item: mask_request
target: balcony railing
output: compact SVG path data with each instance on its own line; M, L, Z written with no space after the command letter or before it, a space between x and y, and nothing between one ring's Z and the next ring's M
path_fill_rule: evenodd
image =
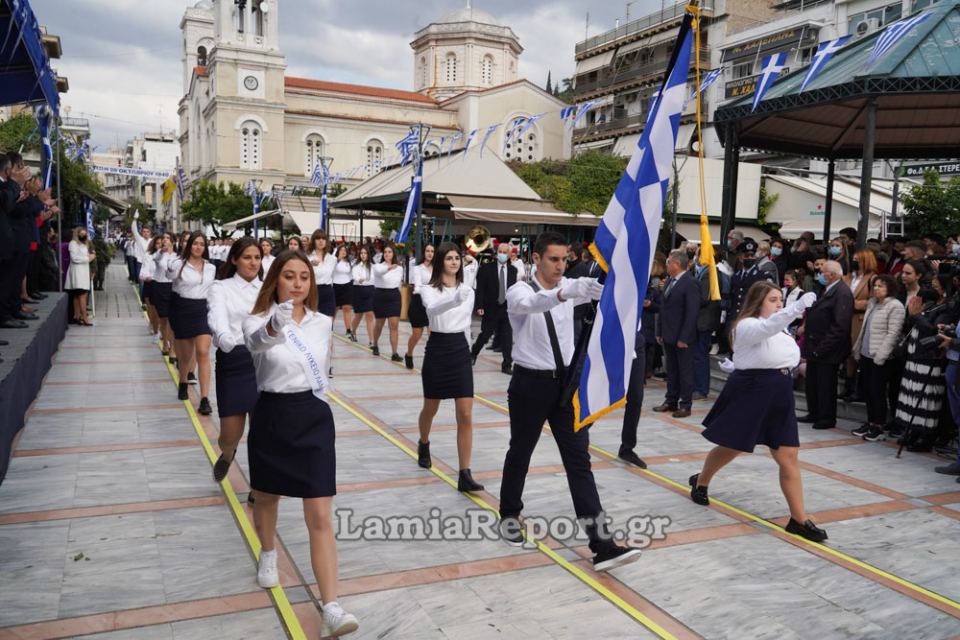
M662 10L630 22L622 26L591 38L577 44L575 50L577 56L589 50L644 31L659 24L683 17L686 10L687 2L680 2L670 7L666 7ZM714 11L714 0L704 0L701 4L701 11Z
M669 62L668 58L654 63L625 65L618 67L614 66L616 73L608 74L593 81L583 82L576 81L575 96L579 99L587 94L599 91L613 91L623 84L635 81L641 81L648 78L654 78L665 73ZM710 62L710 47L701 47L700 54L700 61L702 69L706 69ZM691 56L691 62L695 58ZM691 64L691 73L693 72Z
M604 133L641 127L647 122L648 114L644 113L629 116L623 115L615 115L609 122L583 124L576 127L573 132L574 141L587 137L591 137ZM696 112L696 106L695 101L690 101L682 112L681 117L695 116ZM708 112L708 107L705 102L702 106L703 112Z

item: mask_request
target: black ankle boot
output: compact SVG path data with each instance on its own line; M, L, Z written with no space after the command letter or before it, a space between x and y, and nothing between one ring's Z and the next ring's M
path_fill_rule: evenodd
M432 467L432 461L430 453L429 442L423 443L418 441L418 465L423 468L428 469Z
M484 490L484 486L475 481L472 476L471 470L468 468L459 470L458 487L458 491L465 492L475 492Z
M179 383L178 390L178 400L189 400L188 387L188 383Z

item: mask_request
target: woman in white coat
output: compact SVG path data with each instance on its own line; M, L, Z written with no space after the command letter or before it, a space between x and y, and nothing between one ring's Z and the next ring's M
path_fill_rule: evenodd
M74 323L92 327L87 314L87 302L91 279L90 264L96 257L89 240L86 227L76 227L73 231L72 239L69 244L70 264L68 268L64 289L71 293L73 300L72 319Z

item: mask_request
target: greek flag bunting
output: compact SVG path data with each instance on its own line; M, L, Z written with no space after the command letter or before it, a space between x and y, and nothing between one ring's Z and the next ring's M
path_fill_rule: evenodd
M463 150L463 155L465 159L473 140L478 132L478 129L473 129L469 134L466 140Z
M699 91L701 94L720 77L723 71L723 67L720 67L709 72L703 79L699 87ZM685 101L688 102L696 97L697 90L694 90Z
M788 52L784 51L779 53L768 55L763 58L760 77L757 83L754 95L751 112L755 111L763 96L776 80L780 73L784 68Z
M177 193L180 203L184 201L186 193L186 176L182 167L178 162L176 169L176 179Z
M42 177L43 189L48 189L52 186L53 166L53 150L50 137L50 127L52 119L50 110L45 105L35 108L35 117L37 121L37 129L40 135L42 143Z
M500 125L499 124L495 124L489 126L482 142L480 150L480 157L482 157L483 151L487 144L490 138L495 131Z
M835 40L823 42L819 45L809 66L806 74L800 88L800 92L803 92L807 86L822 70L835 53L843 47L850 40L852 36L848 35Z
M94 240L96 235L94 223L94 216L95 210L94 201L89 198L84 198L85 223L89 239Z
M692 44L691 15L687 14L681 26L671 63L649 126L645 128L597 230L591 250L606 273L604 286L583 364L578 386L573 399L576 431L624 404L642 308L659 232L666 193L671 175L680 118L688 92L686 84L689 72Z
M903 20L894 23L886 27L877 39L875 46L866 64L866 68L872 67L879 59L899 42L916 26L931 16L931 12L923 12Z
M410 232L413 220L417 210L420 197L422 193L422 175L423 165L422 161L418 161L417 166L417 171L413 179L412 184L406 205L403 219L398 234L397 232L396 243L405 243Z

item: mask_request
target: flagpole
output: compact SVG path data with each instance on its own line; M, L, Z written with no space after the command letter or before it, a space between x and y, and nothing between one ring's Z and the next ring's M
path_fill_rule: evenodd
M59 135L56 140L56 148L55 152L56 162L57 201L62 207L58 217L57 223L58 227L56 253L59 275L58 279L59 285L59 291L63 293L64 277L62 266L62 252L60 248L60 244L63 240L62 229L62 221L65 210L65 202L63 201L61 187L61 169L60 150L61 140Z
M421 181L421 187L420 196L417 200L416 219L417 230L416 243L416 254L418 262L422 262L423 258L423 231L422 218L423 186ZM416 174L422 176L424 159L423 154L425 137L424 127L422 123L418 123L418 166ZM412 190L416 186L411 186Z

